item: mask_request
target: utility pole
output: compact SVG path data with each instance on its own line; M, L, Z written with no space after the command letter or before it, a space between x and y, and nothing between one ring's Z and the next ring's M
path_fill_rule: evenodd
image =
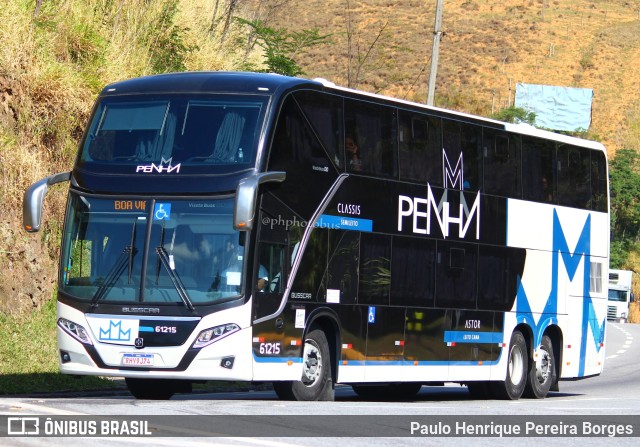
M435 86L437 74L439 51L440 42L442 33L441 29L442 21L443 0L437 0L433 42L431 66L428 87L427 105L434 106Z

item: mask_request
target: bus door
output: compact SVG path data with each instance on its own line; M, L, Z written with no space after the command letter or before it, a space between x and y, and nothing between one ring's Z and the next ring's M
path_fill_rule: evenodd
M289 233L286 223L286 215L267 205L265 200L259 214L259 226L256 247L254 251L252 295L252 314L254 323L252 338L253 342L254 370L254 380L272 380L276 378L283 380L297 380L300 376L300 369L292 365L300 366L303 324L296 320L297 316L296 311L289 306L279 315L269 318L278 312L286 286L286 282L291 265L290 260L292 248L289 243Z

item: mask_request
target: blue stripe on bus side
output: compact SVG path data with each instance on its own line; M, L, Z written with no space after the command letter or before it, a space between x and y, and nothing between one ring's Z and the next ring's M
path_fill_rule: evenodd
M504 334L500 332L484 332L462 331L445 331L444 336L444 342L467 343L503 343Z

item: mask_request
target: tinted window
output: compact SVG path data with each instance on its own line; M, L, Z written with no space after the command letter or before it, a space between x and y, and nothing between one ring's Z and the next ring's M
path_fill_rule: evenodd
M330 254L328 270L328 274L327 289L340 290L340 303L356 303L358 291L358 269L360 233L355 231L344 231L336 230L329 233L330 245Z
M340 167L344 166L344 150L343 129L342 98L335 96L312 91L306 91L302 92L297 92L295 95L313 129L318 137L328 155L330 160Z
M556 180L555 157L555 143L547 141L535 139L530 137L523 137L522 142L522 152L523 166L522 170L523 180L523 199L547 203L556 203L555 190Z
M399 110L399 130L398 134L399 148L400 179L438 185L442 185L442 149L441 120L438 118L412 112Z
M563 144L559 144L557 150L558 164L558 176L557 185L558 201L560 205L581 208L588 208L591 195L590 166L590 150L573 146Z
M360 279L359 286L359 301L368 304L374 304L389 305L390 282L391 278L390 271L390 258L391 252L390 237L368 233L363 233L361 239Z
M356 172L368 173L380 176L392 177L397 175L396 162L397 154L396 143L396 109L379 105L347 99L345 103L345 129L346 157L347 169Z
M124 96L103 98L97 106L89 126L89 130L78 159L78 165L85 169L100 171L108 170L112 172L145 173L171 172L175 174L199 172L204 168L209 172L244 169L255 162L257 141L261 126L261 118L264 108L264 101L259 98L234 95L159 95L152 99L145 95L126 95Z
M486 193L515 198L520 198L520 139L516 136L510 135L505 132L489 129L484 129L483 134L484 181L484 189Z
M326 283L324 274L327 268L328 252L328 230L320 228L318 228L311 232L310 237L302 254L302 258L293 285L292 292L303 293L311 293L314 299L323 301L326 294ZM291 243L291 259L295 260L296 256L299 252L299 245L292 240Z
M438 241L437 247L436 282L436 299L435 303L437 307L464 308L476 308L476 293L477 245Z
M505 247L497 247L479 246L478 276L478 309L509 311L513 305L517 291L518 277L522 275L524 264L524 250Z
M464 189L477 190L482 189L481 180L481 160L480 156L481 140L481 127L455 121L443 120L443 144L444 152L443 156L444 172L444 187L455 189Z
M604 153L597 151L591 151L591 209L595 211L605 212L608 210L607 195L607 178L606 159Z
M285 201L303 220L308 221L320 203L337 176L337 172L334 166L300 108L297 102L290 96L285 102L279 116L273 140L268 169L274 171L286 171L286 181L274 187L274 193Z
M399 305L432 307L434 303L435 281L435 255L436 241L427 239L417 238L393 237L392 255L391 288L392 304Z

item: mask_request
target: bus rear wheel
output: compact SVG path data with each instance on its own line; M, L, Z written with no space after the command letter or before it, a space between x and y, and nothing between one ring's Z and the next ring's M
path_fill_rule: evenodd
M546 397L552 385L556 380L556 375L555 362L551 340L546 334L542 339L540 347L538 351L538 357L537 361L532 362L528 374L526 387L524 393L525 397L541 399Z
M508 355L507 372L505 380L497 382L491 382L491 395L496 398L510 400L517 400L522 396L527 383L528 361L527 347L525 339L521 332L515 331L512 335L509 347Z
M319 329L314 329L309 332L306 337L304 346L302 364L303 362L303 371L301 380L297 381L287 381L273 382L273 388L279 398L287 400L308 401L330 401L334 400L334 389L331 368L331 358L327 340L325 333Z

